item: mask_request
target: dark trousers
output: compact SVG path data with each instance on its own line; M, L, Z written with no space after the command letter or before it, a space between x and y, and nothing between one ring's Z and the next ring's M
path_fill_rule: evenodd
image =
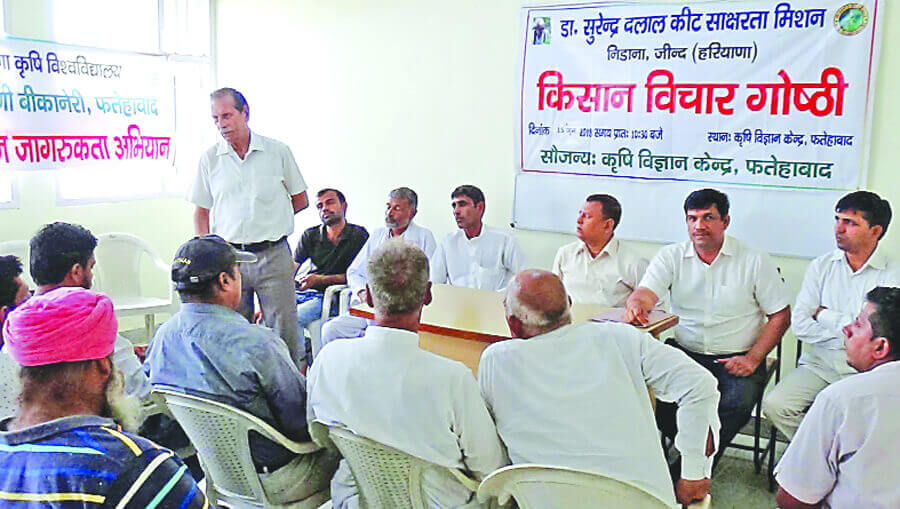
M721 424L718 449L715 460L716 463L739 430L749 421L753 409L765 387L765 362L761 362L752 375L744 377L735 376L728 372L724 365L714 361L742 354L712 355L698 354L685 349L671 339L667 344L683 351L690 357L714 375L718 382L718 388L720 395L718 414ZM676 404L657 401L656 418L658 427L667 438L673 439L677 431L676 416Z

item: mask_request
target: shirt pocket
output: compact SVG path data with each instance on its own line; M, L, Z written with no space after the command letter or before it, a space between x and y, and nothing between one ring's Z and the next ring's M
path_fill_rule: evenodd
M285 198L289 196L283 178L279 176L261 175L253 179L252 184L254 200L260 202L268 203L273 201L278 202L281 198Z

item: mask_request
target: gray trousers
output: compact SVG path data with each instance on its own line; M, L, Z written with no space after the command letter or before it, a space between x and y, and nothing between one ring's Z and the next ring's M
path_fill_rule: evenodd
M300 347L293 277L293 260L286 240L265 250L256 252L258 259L256 263L238 263L242 278L242 298L239 312L252 322L254 313L254 293L259 300L265 325L276 331L286 344L293 362L298 365L299 361L304 358L304 352Z

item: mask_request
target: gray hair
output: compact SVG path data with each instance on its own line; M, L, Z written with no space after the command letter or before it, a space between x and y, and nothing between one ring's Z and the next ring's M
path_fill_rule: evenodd
M429 262L423 251L417 247L406 243L400 237L388 241L381 245L370 258L367 265L369 286L375 306L388 315L404 314L412 311L422 304L429 279Z
M416 192L411 189L407 187L401 187L390 191L389 195L389 199L406 199L410 205L414 210L417 210L417 206L418 200Z
M243 113L245 108L248 104L243 94L234 88L226 87L215 90L210 95L211 100L224 97L233 97L235 108L238 111Z
M504 303L508 315L516 317L528 329L538 334L552 330L564 325L571 323L571 306L567 297L565 301L565 305L561 308L549 309L537 309L525 303L519 298L520 286L517 279L513 279L507 287Z

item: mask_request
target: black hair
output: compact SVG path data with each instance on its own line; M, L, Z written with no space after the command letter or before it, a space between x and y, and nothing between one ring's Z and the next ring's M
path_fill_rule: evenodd
M178 289L179 296L182 302L193 302L198 301L203 302L207 302L212 300L215 294L215 290L219 284L219 276L220 272L213 277L203 280L199 282L184 286ZM236 278L237 265L233 264L226 273L233 278Z
M869 224L870 227L876 226L881 226L882 230L879 240L885 235L892 217L892 212L889 202L873 192L867 191L856 191L846 195L839 200L835 207L835 212L841 212L849 210L853 210L858 211Z
M97 244L97 238L87 229L79 225L60 222L54 222L41 228L30 241L30 270L32 278L37 285L48 285L61 283L74 265L79 264L86 268Z
M22 265L20 260L14 255L0 256L0 307L11 307L15 305L15 297L19 290L19 286L14 280L22 274Z
M708 188L695 191L689 194L684 203L684 212L686 213L690 210L705 209L715 205L722 218L725 218L729 213L729 200L726 194L714 189Z
M324 188L319 190L317 194L317 198L322 196L328 192L334 192L339 200L341 204L345 204L346 200L344 194L340 191L336 189L332 188Z
M586 198L586 202L597 202L602 204L603 215L604 219L612 219L614 222L613 230L619 224L622 213L621 205L615 197L607 194L592 194Z
M875 305L875 311L869 318L872 328L872 337L884 337L890 345L889 355L894 359L900 359L900 287L876 287L867 293L866 300Z
M463 196L470 198L476 206L479 203L485 203L485 197L482 191L477 187L473 185L461 185L456 187L451 194L451 199Z

